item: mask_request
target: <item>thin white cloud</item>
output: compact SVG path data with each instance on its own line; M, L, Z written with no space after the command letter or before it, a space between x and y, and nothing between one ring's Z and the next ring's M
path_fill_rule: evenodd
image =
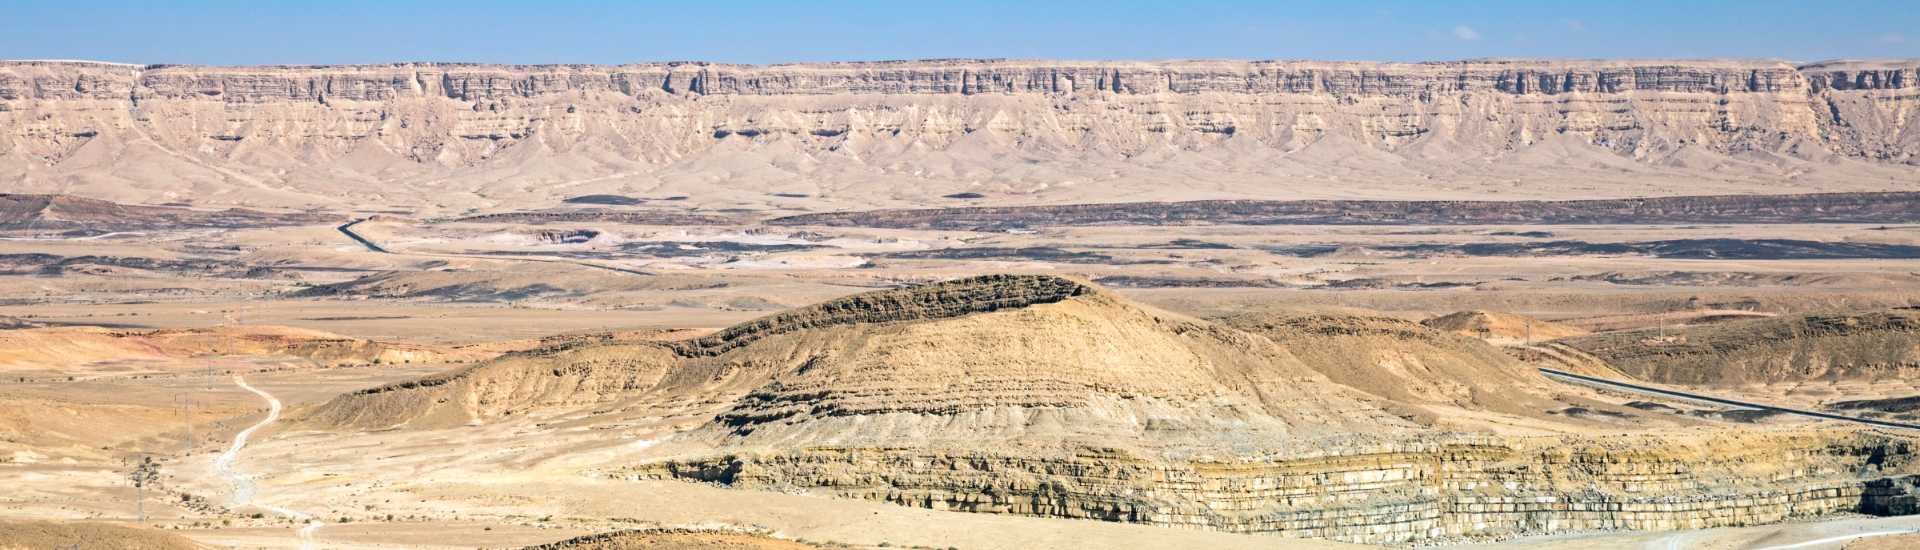
M1562 24L1568 31L1575 32L1583 32L1587 29L1584 24L1580 19L1561 19Z
M1906 38L1904 35L1896 33L1888 33L1881 36L1879 40L1881 43L1890 44L1902 44L1906 43Z
M1453 36L1461 40L1472 41L1478 40L1482 37L1477 31L1465 25L1457 25L1451 31Z

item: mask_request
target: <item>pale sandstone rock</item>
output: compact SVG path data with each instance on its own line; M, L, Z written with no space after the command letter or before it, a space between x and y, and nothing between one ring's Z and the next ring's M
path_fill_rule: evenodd
M1078 180L1187 177L1244 184L1227 195L1274 193L1259 184L1296 183L1286 175L1341 176L1400 190L1508 175L1468 160L1509 156L1599 179L1583 196L1620 195L1637 172L1754 170L1755 185L1818 181L1829 171L1863 171L1874 178L1892 178L1920 152L1917 62L1793 64L1761 61L1482 61L1405 64L1269 61L1071 62L982 59L750 66L701 63L520 66L440 64L286 67L139 66L51 62L0 62L0 181L24 190L52 190L56 183L101 198L148 201L180 195L183 181L234 189L231 201L290 206L372 197L422 204L447 201L446 185L488 195L474 201L553 200L549 184L588 182L587 192L638 186L713 193L711 173L728 177L717 190L761 193L775 185L819 185L822 178L904 202L962 189L1063 193L1056 184ZM1040 172L1019 172L999 160L1007 156L1053 163ZM1826 166L1829 156L1865 163L1845 169ZM903 182L924 182L929 189L899 189ZM1193 169L1161 172L1169 164Z

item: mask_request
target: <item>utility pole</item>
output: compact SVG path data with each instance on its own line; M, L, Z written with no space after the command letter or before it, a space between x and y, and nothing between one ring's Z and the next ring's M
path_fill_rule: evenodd
M142 455L141 459L128 475L128 479L134 485L137 494L136 498L137 522L143 523L147 520L144 511L144 494L148 486L157 482L159 478L159 463L155 462L151 455Z
M181 392L175 394L175 402L180 406L186 430L183 442L183 455L190 455L194 447L192 409L196 402L189 393Z

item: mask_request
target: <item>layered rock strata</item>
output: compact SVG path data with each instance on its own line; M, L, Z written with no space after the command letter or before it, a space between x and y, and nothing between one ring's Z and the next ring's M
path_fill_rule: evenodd
M1518 184L1523 177L1466 161L1514 154L1603 184L1583 195L1629 196L1630 179L1748 170L1760 185L1821 179L1863 190L1861 176L1890 182L1920 154L1920 89L1916 62L1793 64L1768 61L1482 61L1390 64L1295 61L1080 62L961 59L754 66L669 62L618 66L410 64L347 66L211 67L60 62L0 62L0 180L11 187L150 202L186 196L287 206L381 198L455 210L453 189L489 207L589 194L659 191L717 205L751 197L802 196L824 189L917 201L963 192L992 195L1065 192L1062 200L1087 198L1060 186L1115 178L1221 182L1230 195L1271 194L1250 185L1339 176L1397 186L1493 176ZM1833 168L1840 158L1869 168ZM822 184L823 173L849 181Z
M825 448L650 463L607 473L620 479L687 479L750 488L801 489L937 509L1119 521L1392 545L1584 530L1668 530L1753 525L1846 512L1889 515L1912 513L1917 478L1911 474L1915 450L1913 439L1881 433L1808 432L1782 435L1686 436L1664 440L1489 440L1397 445L1381 449L1328 451L1320 455L1237 460L1159 461L1109 450L1085 449L1069 456L1037 456L963 450Z

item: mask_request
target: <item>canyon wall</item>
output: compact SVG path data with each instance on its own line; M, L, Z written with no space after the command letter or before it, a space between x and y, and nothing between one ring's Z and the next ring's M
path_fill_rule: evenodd
M926 202L934 192L966 189L1041 201L1102 196L1061 188L1088 182L1203 182L1225 197L1307 193L1292 183L1331 179L1445 190L1449 182L1495 178L1512 193L1533 185L1487 161L1556 168L1561 178L1594 183L1595 189L1552 187L1559 195L1623 196L1638 176L1728 172L1771 184L1819 182L1819 174L1848 172L1852 190L1897 188L1920 150L1918 62L1793 64L1758 61L1488 61L1400 64L1272 61L1067 62L981 59L753 66L695 63L515 66L440 64L286 67L145 66L59 62L0 62L0 182L34 191L62 189L103 198L299 205L371 197L431 206L449 190L476 192L485 205L593 192L688 193L698 205L718 193L812 195L879 189L863 198ZM1102 191L1138 191L1116 183Z

